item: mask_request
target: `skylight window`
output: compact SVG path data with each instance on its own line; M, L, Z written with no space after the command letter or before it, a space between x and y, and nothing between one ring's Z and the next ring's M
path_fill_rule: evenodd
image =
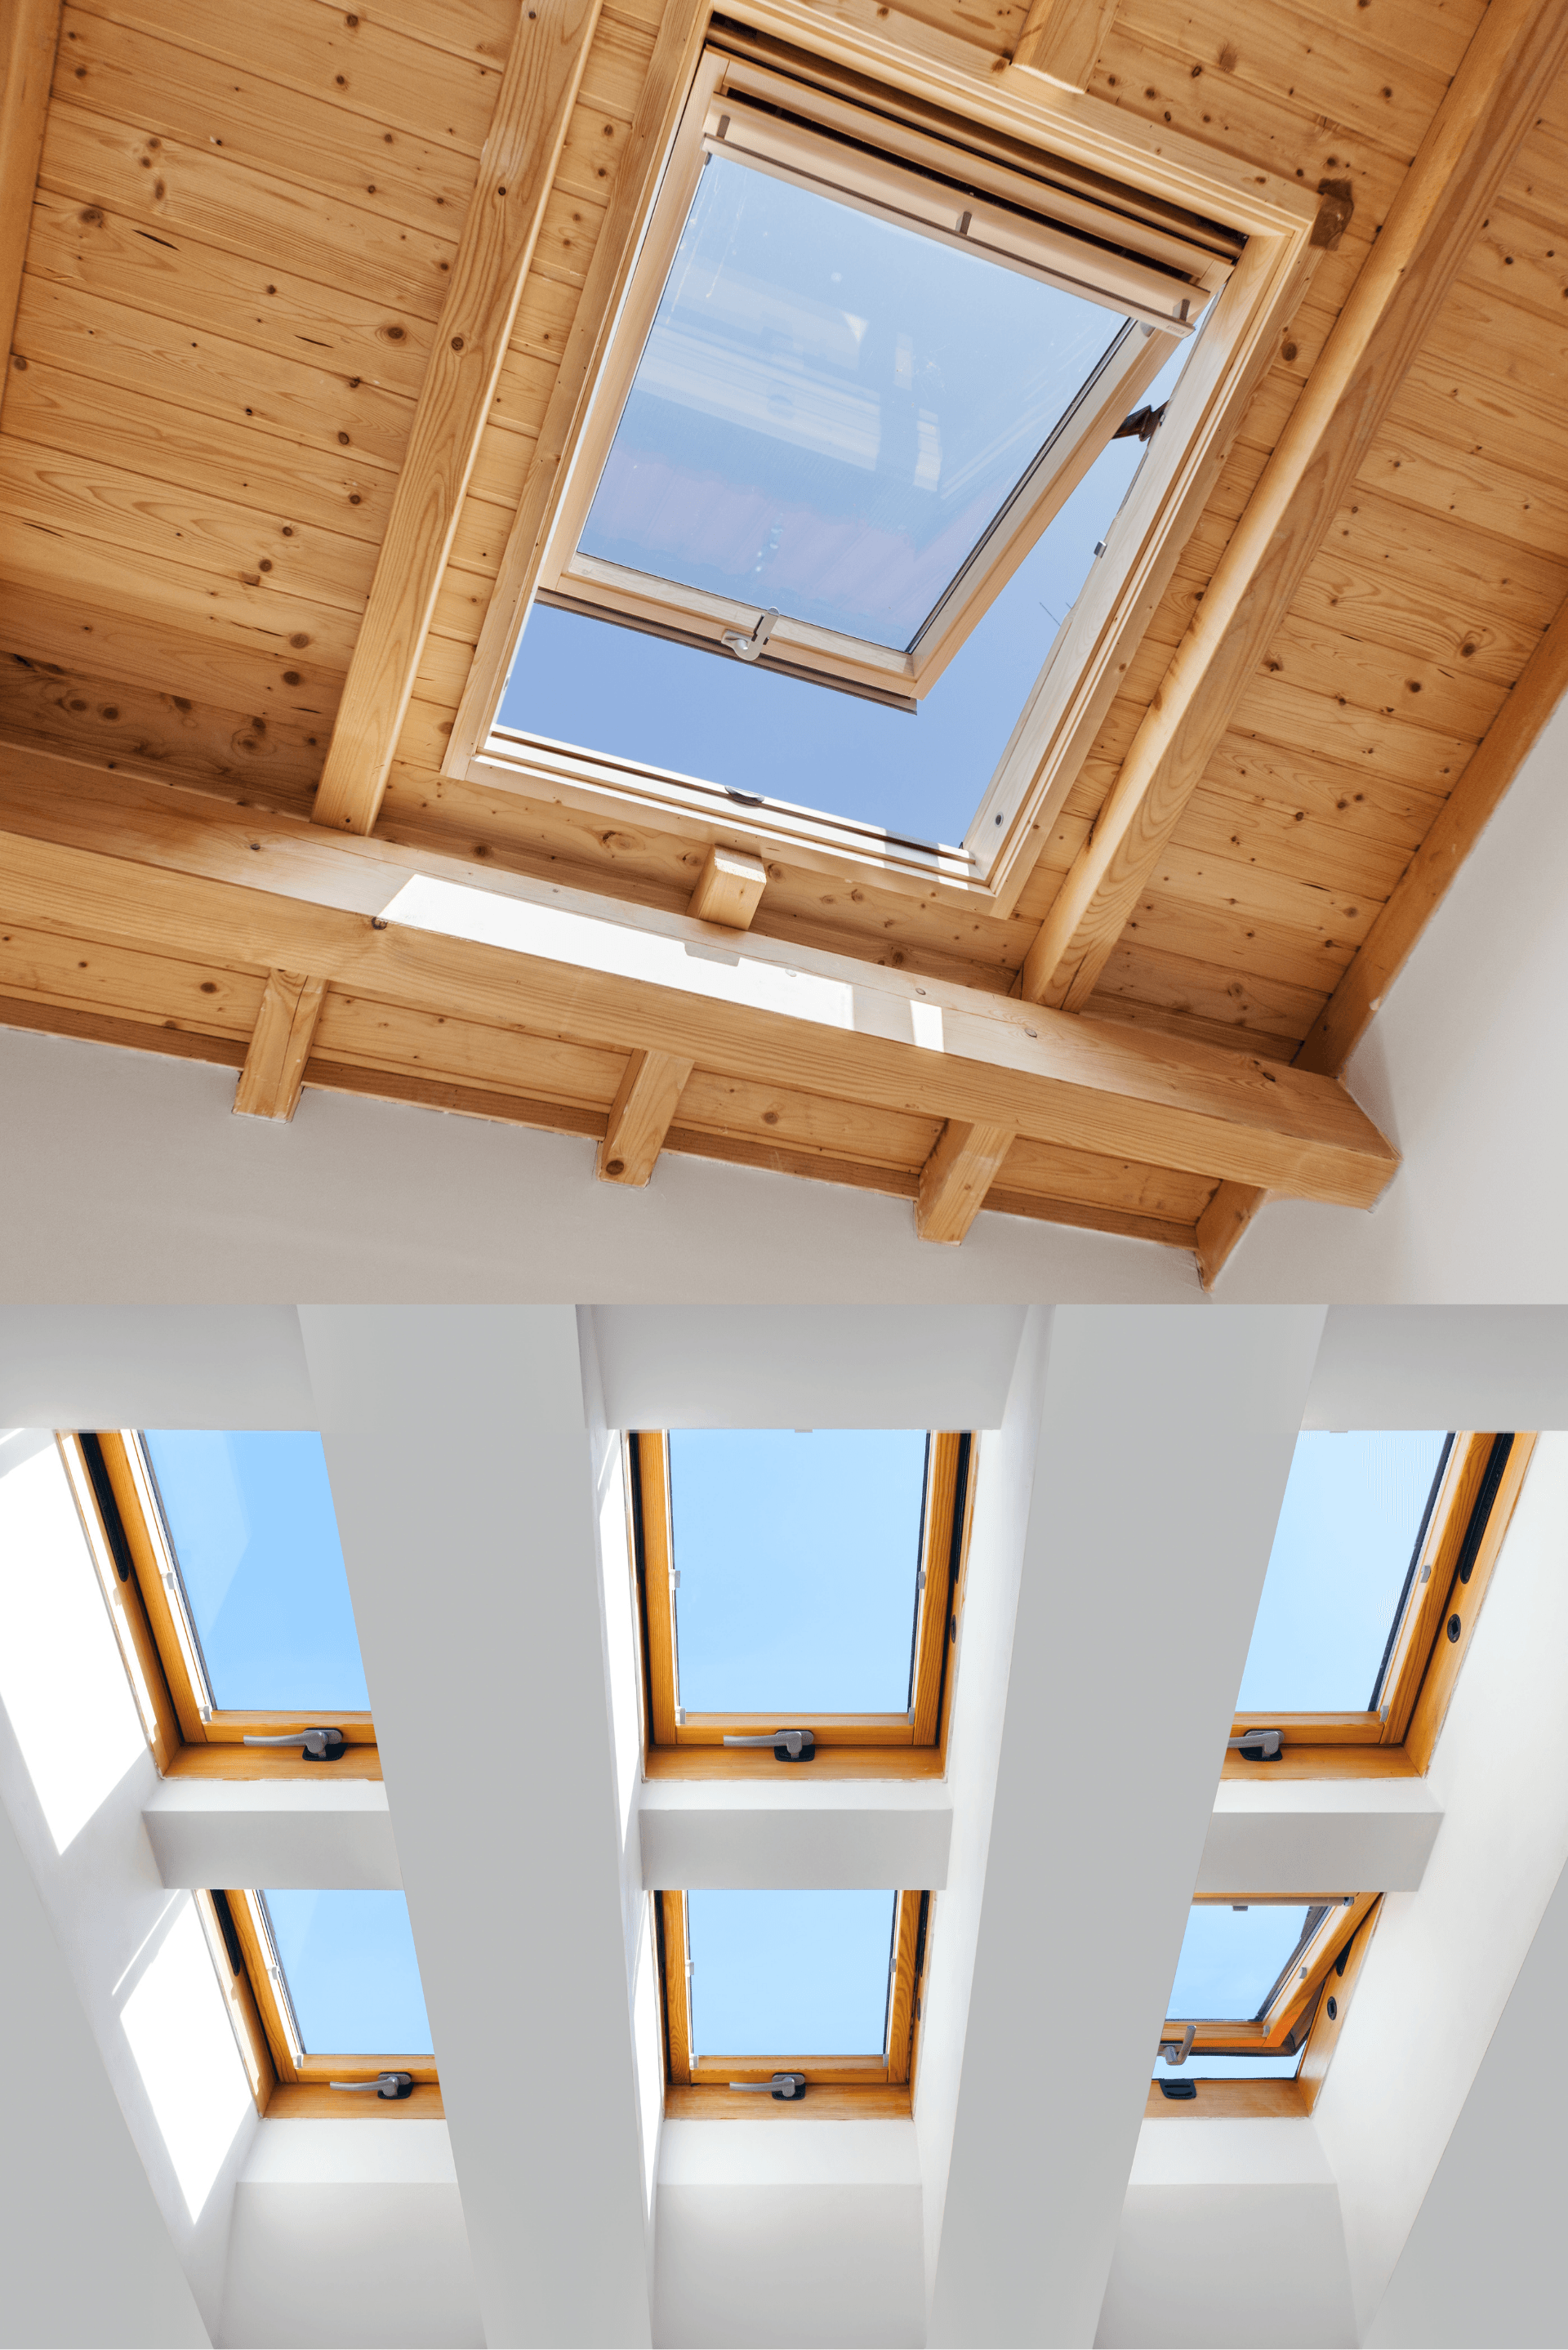
M1154 2074L1165 2097L1191 2098L1191 2083L1206 2081L1296 2082L1309 2067L1313 2083L1321 2078L1348 1992L1348 1970L1353 1952L1363 1950L1378 1905L1376 1895L1206 1898L1191 1905Z
M973 1447L968 1436L898 1431L713 1430L645 1434L631 1440L634 1532L646 1641L649 1760L680 1748L722 1749L723 1766L743 1773L832 1755L854 1769L876 1756L892 1769L902 1748L911 1768L938 1768L952 1677Z
M431 2038L405 1898L397 1891L252 1889L201 1896L209 1904L213 1954L264 2112L339 2119L385 2112L441 2114Z

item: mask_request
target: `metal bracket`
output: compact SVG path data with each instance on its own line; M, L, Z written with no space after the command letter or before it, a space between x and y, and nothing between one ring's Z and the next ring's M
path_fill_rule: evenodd
M722 1742L725 1747L759 1749L772 1747L776 1760L796 1762L814 1759L815 1752L815 1733L810 1730L786 1729L774 1732L753 1735L725 1734Z
M1228 1750L1238 1752L1243 1759L1252 1761L1269 1761L1281 1759L1282 1734L1277 1728L1249 1730L1227 1741Z
M1191 2052L1196 2035L1196 2023L1189 2022L1185 2027L1180 2042L1161 2039L1158 2054L1169 2067L1179 2067L1184 2064Z
M303 1759L315 1762L334 1762L341 1759L346 1751L346 1742L341 1730L335 1727L310 1727L303 1731L279 1735L245 1735L242 1742L246 1746L281 1748L300 1744Z
M1195 2080L1174 2081L1160 2080L1158 2085L1165 2099L1175 2101L1189 2101L1197 2099L1198 2085Z
M334 2091L357 2094L369 2094L373 2092L385 2100L401 2100L411 2096L414 2085L413 2076L406 2072L389 2071L380 2073L372 2080L358 2082L330 2081L327 2085Z
M804 2095L806 2086L806 2075L796 2072L775 2073L768 2082L731 2082L728 2085L732 2091L771 2095L775 2100L794 2100Z
M778 608L770 608L763 612L754 629L749 636L740 630L725 630L720 641L738 658L749 663L756 661L766 644L780 616Z

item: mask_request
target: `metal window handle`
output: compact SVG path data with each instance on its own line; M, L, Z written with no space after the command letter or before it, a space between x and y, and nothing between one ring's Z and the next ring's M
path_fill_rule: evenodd
M732 2091L771 2095L775 2100L792 2100L804 2095L806 2086L806 2076L799 2072L774 2073L769 2082L731 2082L728 2085Z
M1281 1759L1282 1734L1277 1728L1249 1730L1227 1741L1228 1750L1239 1752L1242 1759L1265 1761Z
M753 1735L725 1734L722 1742L725 1747L759 1749L772 1747L776 1759L795 1762L814 1759L815 1751L815 1732L808 1729L784 1729L774 1732Z
M374 2093L385 2100L402 2100L411 2095L414 2085L413 2076L406 2072L390 2071L379 2073L373 2080L356 2082L330 2081L327 2085L331 2090L357 2094Z
M748 663L756 661L769 639L774 627L781 616L778 608L770 608L763 612L753 632L749 635L738 629L723 631L721 640L724 647Z
M1158 2054L1169 2067L1183 2066L1191 2052L1196 2035L1196 2024L1189 2022L1179 2042L1161 2039Z
M341 1730L336 1727L317 1726L281 1735L245 1735L242 1742L248 1747L301 1747L303 1759L320 1762L340 1760L346 1750L346 1742Z

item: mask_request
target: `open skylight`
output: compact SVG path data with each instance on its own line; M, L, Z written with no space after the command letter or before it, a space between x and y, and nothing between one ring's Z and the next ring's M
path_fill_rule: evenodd
M1153 2076L1167 2097L1189 2098L1193 2081L1296 2081L1313 2051L1312 2079L1320 2080L1340 2018L1353 1945L1363 1950L1378 1903L1376 1895L1247 1897L1196 1900L1189 1912Z

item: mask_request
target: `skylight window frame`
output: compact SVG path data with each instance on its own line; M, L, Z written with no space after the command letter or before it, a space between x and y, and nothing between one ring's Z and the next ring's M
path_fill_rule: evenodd
M927 1777L942 1775L954 1682L979 1459L979 1437L972 1432L930 1431L923 1494L912 1678L914 1703L906 1712L809 1712L785 1725L775 1713L687 1711L677 1705L678 1664L671 1576L674 1568L668 1430L633 1431L625 1437L629 1552L635 1590L644 1729L644 1776L766 1778L784 1768L808 1768L819 1776ZM771 1749L735 1749L723 1746L725 1734L760 1736L784 1726L812 1729L817 1752L810 1764L781 1766Z
M899 1889L892 1949L883 2056L879 2059L794 2052L691 2052L690 1939L686 1891L657 1891L649 1897L659 1969L661 2017L666 2075L666 2118L760 2118L800 2110L822 2119L903 2117L912 2110L926 1973L936 1904L932 1892ZM807 2091L799 2100L777 2101L730 2086L734 2082L763 2083L784 2071L805 2073Z
M346 1752L333 1763L313 1762L294 1748L246 1748L244 1737L289 1735L320 1724L324 1717L294 1710L219 1708L213 1703L201 1647L140 1430L57 1431L57 1440L154 1760L162 1775L254 1780L319 1776L325 1769L345 1777L379 1779L382 1776L372 1714L337 1709L327 1719L342 1732Z
M1273 1761L1251 1761L1228 1751L1222 1769L1226 1777L1377 1777L1423 1775L1430 1761L1537 1440L1531 1432L1456 1431L1413 1562L1413 1575L1379 1681L1379 1706L1356 1711L1237 1712L1231 1735L1269 1726L1282 1731L1282 1752Z

